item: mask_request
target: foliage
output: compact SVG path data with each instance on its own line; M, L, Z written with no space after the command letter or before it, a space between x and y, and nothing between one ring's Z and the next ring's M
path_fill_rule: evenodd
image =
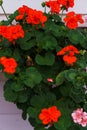
M83 23L82 15L78 14L77 15L73 12L68 13L66 17L63 19L59 11L67 10L75 4L73 0L62 1L57 0L53 1L43 2L42 5L45 9L45 12L34 10L26 6L21 7L7 18L9 19L1 21L0 26L0 68L6 77L7 79L4 86L4 94L5 100L15 103L19 109L23 110L22 116L24 120L28 117L29 121L34 128L34 130L70 130L68 129L75 130L86 130L87 128L87 86L86 88L87 80L87 30L78 30L78 22ZM85 112L81 113L85 116L81 117L79 112L79 118L81 118L80 122L75 122L75 118L72 118L72 113L81 108ZM46 7L50 7L50 11L46 12ZM14 26L14 19L16 24ZM78 116L75 115L78 120ZM2 6L3 1L0 5Z

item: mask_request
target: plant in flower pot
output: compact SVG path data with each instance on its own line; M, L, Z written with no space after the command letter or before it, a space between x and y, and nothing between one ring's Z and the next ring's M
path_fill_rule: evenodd
M5 14L8 20L2 20L0 24L0 69L4 74L7 80L4 85L4 94L5 100L16 104L18 108L23 111L22 116L24 120L28 118L29 121L35 130L71 130L87 130L87 85L86 87L87 81L87 34L86 30L78 30L78 23L85 23L81 15L74 12L68 12L64 18L61 12L69 8L74 6L74 0L52 0L46 1L41 4L45 8L44 12L34 9L27 7L29 6L24 5L17 10L12 14L8 16ZM1 2L1 6L4 11L3 2ZM46 8L49 8L49 11L46 11ZM12 22L15 21L15 24Z

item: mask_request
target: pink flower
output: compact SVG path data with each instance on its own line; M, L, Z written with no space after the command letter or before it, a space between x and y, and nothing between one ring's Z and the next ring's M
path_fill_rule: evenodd
M79 123L82 127L86 127L87 123L87 113L85 112L83 112L83 116L81 122Z
M83 108L78 108L76 111L75 109L71 115L73 119L74 122L82 126L82 127L86 127L87 123L87 112L83 112Z
M73 119L74 122L77 123L81 122L82 118L83 109L82 108L78 108L76 111L75 109L71 115Z
M48 83L49 82L53 82L53 79L51 78L47 78Z

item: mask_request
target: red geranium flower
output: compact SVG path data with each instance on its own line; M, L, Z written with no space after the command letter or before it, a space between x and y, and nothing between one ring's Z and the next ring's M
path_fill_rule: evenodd
M47 20L47 18L42 11L38 11L34 9L28 7L24 5L22 6L24 7L21 7L18 9L19 15L15 17L17 18L14 19L19 20L24 20L25 18L25 21L29 24L35 25L40 24L44 25L44 24Z
M60 5L65 6L67 2L67 0L57 0Z
M9 26L0 26L0 35L7 39L11 42L14 43L13 41L18 39L19 38L23 38L24 36L24 32L21 25L11 25Z
M8 73L11 74L15 73L17 65L17 63L14 58L1 57L0 62L0 64L2 64L4 68L4 70L3 71Z
M74 65L72 64L75 63L77 60L76 56L75 55L75 54L79 54L80 53L77 48L72 45L69 45L63 48L63 49L58 52L57 51L57 56L62 55L64 55L63 58L64 61L70 65Z
M66 6L67 10L69 7L73 7L74 5L74 0L65 0L67 1Z
M51 12L54 13L59 13L61 11L62 7L65 7L67 10L69 7L73 7L74 5L74 0L48 0L50 1L46 1L45 3L47 7L49 7Z
M45 108L42 109L40 115L39 113L39 118L42 122L44 125L48 125L48 124L52 125L53 122L57 122L59 117L61 116L61 112L58 110L56 106L52 106L52 107L47 108L49 109Z
M72 11L68 13L64 19L65 22L67 27L71 29L74 29L78 27L78 22L82 24L83 22L84 24L84 20L83 20L81 15L79 14L76 15L74 11Z
M49 7L52 13L59 13L60 11L60 5L57 0L53 0L55 1L49 1L45 2L46 6Z
M43 25L47 20L47 18L43 13L42 11L32 10L34 9L29 9L28 14L28 16L26 18L27 23L30 24L34 25L41 24Z
M73 62L74 64L77 60L76 56L66 55L64 55L63 58L64 61L70 65L73 65Z
M57 55L61 55L70 54L71 56L71 51L74 55L75 53L78 54L80 53L76 47L72 45L69 45L63 48L63 49L58 52L57 51Z
M29 8L25 5L22 6L24 7L20 7L18 10L19 14L18 17L17 15L15 19L17 20L21 20L27 15Z

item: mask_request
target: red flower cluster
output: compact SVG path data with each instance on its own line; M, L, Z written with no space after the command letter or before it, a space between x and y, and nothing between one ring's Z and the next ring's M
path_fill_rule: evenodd
M79 54L80 53L77 49L77 48L72 45L69 45L63 48L63 49L58 52L57 51L57 56L62 55L64 55L63 58L64 61L70 65L74 65L72 64L75 63L77 60L76 56L75 55L75 54Z
M74 29L78 27L78 22L82 24L83 22L84 24L84 20L82 19L82 15L81 14L77 14L76 16L75 12L71 11L73 12L69 12L64 19L65 23L66 21L66 26L71 29Z
M38 11L27 7L28 6L23 5L25 6L19 8L18 10L19 14L20 15L16 16L16 20L20 20L25 19L28 24L37 25L38 24L42 24L42 25L47 21L47 17L44 15L42 11Z
M52 107L47 108L49 109L45 108L42 109L40 115L39 113L39 118L42 122L44 125L49 125L47 124L52 125L53 122L57 122L59 117L61 116L61 112L58 110L56 106L52 106Z
M62 6L63 8L63 6L66 7L67 10L69 7L73 7L74 5L74 0L58 0L58 1Z
M70 7L73 7L74 5L74 0L50 0L45 2L46 6L50 8L52 13L59 13L63 7L67 9L66 10Z
M0 26L0 35L7 39L11 42L13 42L13 40L15 40L19 38L23 38L24 36L24 32L21 25L11 25L9 26Z
M49 1L45 2L46 6L49 7L52 13L59 13L61 9L59 4L57 0L53 1Z
M0 64L2 64L4 68L4 70L3 71L8 73L11 74L15 73L17 65L17 64L14 58L1 57L0 60Z

